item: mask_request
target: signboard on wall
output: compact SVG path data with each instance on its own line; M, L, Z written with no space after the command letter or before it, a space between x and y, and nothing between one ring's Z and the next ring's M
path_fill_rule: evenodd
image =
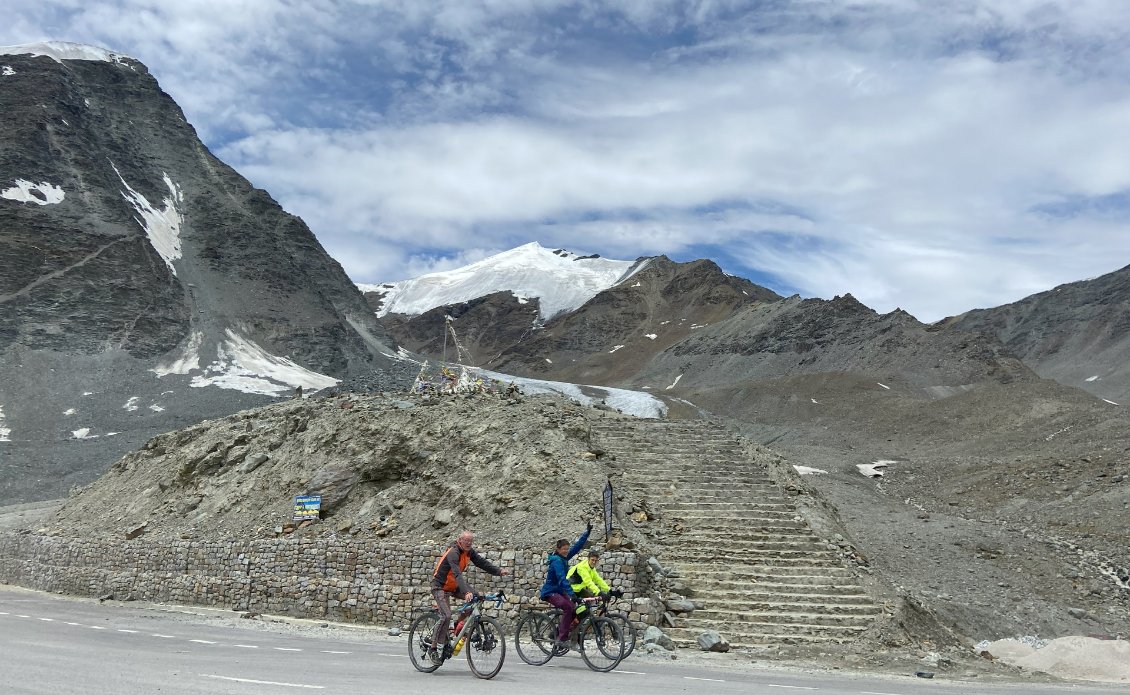
M294 512L293 519L296 521L304 521L310 519L318 520L320 512L321 495L301 495L294 498Z

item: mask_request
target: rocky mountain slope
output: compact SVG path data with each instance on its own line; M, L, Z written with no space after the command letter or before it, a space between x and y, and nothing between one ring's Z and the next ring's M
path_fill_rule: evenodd
M338 263L326 254L304 223L210 154L180 110L140 61L90 47L54 43L6 48L0 58L0 108L6 119L0 135L0 371L0 407L7 441L0 442L0 490L16 501L60 494L72 483L89 481L116 458L158 432L290 393L299 384L308 389L333 385L340 376L392 367L394 346Z
M995 335L1040 375L1090 392L1100 397L1119 403L1130 403L1130 266L1097 278L1070 283L1000 307L974 310L941 322L947 330L986 331Z
M144 532L151 537L251 538L277 536L292 517L294 495L321 494L324 521L304 534L345 533L361 537L434 538L445 540L464 526L497 543L534 547L544 545L571 528L582 527L581 514L596 518L609 464L593 451L591 421L625 416L582 406L556 396L503 396L492 394L430 397L339 396L285 401L158 436L116 463L99 481L71 496L53 525L69 534L116 537L145 524Z

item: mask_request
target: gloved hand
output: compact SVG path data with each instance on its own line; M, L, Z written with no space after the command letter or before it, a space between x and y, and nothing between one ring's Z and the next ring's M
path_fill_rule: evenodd
M602 591L599 596L603 601L607 601L609 599L610 593L611 592L606 591Z
M591 533L593 527L591 521L586 521L586 533Z
M611 597L617 598L621 598L624 594L623 590L614 589L609 592Z
M571 594L569 597L571 601L575 604L583 604L583 598L576 594Z

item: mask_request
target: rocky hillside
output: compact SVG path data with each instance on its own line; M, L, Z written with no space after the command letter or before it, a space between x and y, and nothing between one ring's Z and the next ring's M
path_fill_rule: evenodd
M549 396L460 395L429 398L412 397L348 396L294 400L248 411L158 436L116 463L99 481L71 495L52 527L69 534L118 536L139 528L148 535L164 537L240 538L269 537L291 532L294 495L321 494L324 520L299 534L346 533L362 537L429 538L446 539L464 526L497 543L534 548L583 529L582 514L597 519L610 462L591 442L591 422L624 417ZM624 522L633 509L622 509Z
M0 370L15 377L0 382L0 410L7 435L0 443L0 490L17 500L59 495L72 483L89 481L123 453L158 432L257 403L302 385L309 389L333 385L336 378L391 366L394 346L338 263L327 255L305 224L209 153L180 109L139 61L97 49L66 44L39 44L1 54L0 105L6 125L0 133Z
M974 310L941 322L947 330L986 331L996 336L1040 375L1119 403L1130 403L1130 266L1097 278L1066 284L1013 303L994 308Z

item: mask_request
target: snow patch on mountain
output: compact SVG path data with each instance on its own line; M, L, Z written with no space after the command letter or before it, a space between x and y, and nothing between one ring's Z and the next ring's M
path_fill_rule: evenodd
M484 379L493 379L506 383L514 383L520 387L523 393L530 395L549 393L561 394L583 405L590 405L599 400L606 405L626 414L642 418L660 418L665 416L667 408L663 402L650 394L637 391L599 386L585 385L525 378L475 368L476 373Z
M539 298L540 318L546 320L558 314L576 309L600 292L626 280L647 265L648 261L622 261L578 255L561 250L546 249L535 241L455 270L432 273L401 282L358 286L363 292L386 291L379 317L391 313L418 315L436 307L467 301L499 291L509 291L521 298Z
M164 210L156 210L144 196L133 189L122 177L115 165L114 169L126 190L121 195L130 203L141 217L141 219L134 218L145 231L151 243L174 275L178 274L172 263L181 257L180 227L183 220L175 205L184 201L179 187L175 185L167 175L163 174L163 180L170 191L170 195L164 198Z
M205 336L200 332L193 332L190 336L183 352L176 358L169 362L160 363L150 371L154 372L159 378L171 374L188 375L192 370L200 370L199 351Z
M35 183L22 179L14 180L14 186L0 192L0 198L3 198L20 202L29 202L41 205L58 204L64 200L65 194L61 188L48 182Z
M0 408L0 442L10 442L11 429L4 426L5 424L5 417L2 406Z
M340 380L306 369L286 358L272 355L254 342L226 329L227 339L217 346L217 359L204 370L204 374L193 377L190 386L198 388L213 385L218 387L247 393L274 396L282 395L300 385L305 390L313 391L335 386Z
M41 42L0 47L0 55L18 55L47 56L60 63L64 60L86 60L108 62L114 62L124 64L124 59L130 57L106 49L90 45L58 41Z

